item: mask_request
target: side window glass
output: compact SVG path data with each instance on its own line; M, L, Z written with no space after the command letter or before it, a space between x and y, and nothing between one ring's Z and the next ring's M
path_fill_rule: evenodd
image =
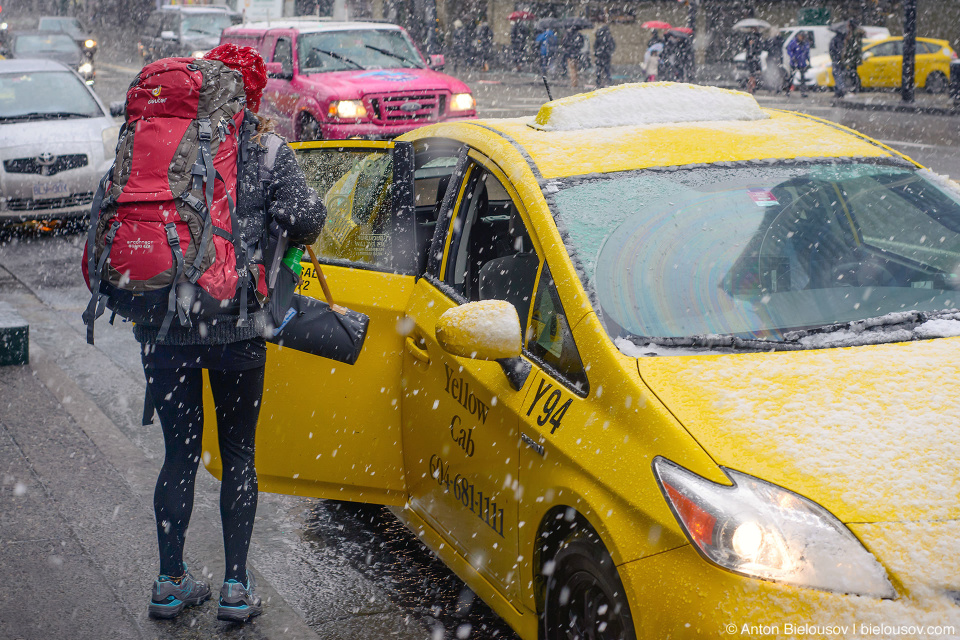
M526 329L539 264L539 260L515 203L497 178L477 164L470 172L465 192L456 213L445 275L446 282L470 301L493 299L506 300L516 307L522 329Z
M577 389L585 393L588 387L586 374L554 282L546 264L540 278L530 324L530 329L527 333L527 350L533 355L559 374Z
M292 46L290 40L287 38L280 38L277 42L274 51L273 58L273 62L281 63L282 67L284 73L292 73L293 66L292 55Z
M172 31L179 36L180 32L180 22L178 13L170 11L163 15L163 19L162 30L167 31Z
M145 27L146 35L152 37L158 37L161 30L161 15L158 13L153 13L149 18Z
M335 261L344 261L357 265L390 270L394 269L393 222L393 156L388 149L350 151L333 149L300 149L297 153L298 160L310 184L322 198L327 210L327 218L320 237L314 246L319 258Z
M461 146L457 144L445 144L441 141L426 141L414 145L415 161L414 190L416 241L416 248L418 259L417 273L425 273L429 251L436 227L444 197L457 164Z

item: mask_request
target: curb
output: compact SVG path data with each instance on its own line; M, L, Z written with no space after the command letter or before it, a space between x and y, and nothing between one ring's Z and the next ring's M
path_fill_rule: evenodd
M844 108L858 110L925 114L926 115L955 116L960 115L960 105L949 107L942 107L921 105L906 103L868 102L849 101L841 98L833 100L833 105Z

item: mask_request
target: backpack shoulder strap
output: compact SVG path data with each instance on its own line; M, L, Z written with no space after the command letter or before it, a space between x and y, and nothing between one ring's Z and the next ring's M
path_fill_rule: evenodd
M276 161L280 148L285 142L280 136L273 134L267 134L261 137L265 150L261 155L260 173L259 177L261 182L270 182L273 178L273 173Z

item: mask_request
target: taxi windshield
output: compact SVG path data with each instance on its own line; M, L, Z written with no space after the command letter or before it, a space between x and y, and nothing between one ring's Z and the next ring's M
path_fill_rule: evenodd
M309 73L352 70L409 68L423 68L425 64L421 56L407 36L402 31L366 29L368 30L348 30L301 34L298 41L298 56L302 73Z
M960 192L944 179L905 164L854 162L818 163L791 163L642 171L567 180L550 198L585 285L611 337L644 337L652 340L712 336L782 341L786 332L853 322L906 311L931 312L956 308L960 285Z

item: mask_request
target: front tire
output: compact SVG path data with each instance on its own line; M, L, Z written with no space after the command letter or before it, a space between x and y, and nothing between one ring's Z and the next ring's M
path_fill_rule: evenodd
M548 577L544 600L543 633L544 640L635 640L635 630L624 588L611 557L595 532L591 530L581 530L565 539L553 559L553 573Z
M309 115L301 116L298 134L298 141L313 141L322 140L322 129L319 122Z

